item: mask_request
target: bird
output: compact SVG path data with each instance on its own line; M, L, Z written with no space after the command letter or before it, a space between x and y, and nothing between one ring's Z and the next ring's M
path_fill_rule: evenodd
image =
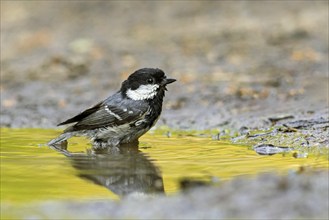
M122 82L121 87L118 91L104 100L59 124L57 126L72 124L64 130L62 134L48 142L48 146L55 146L64 142L68 139L74 136L87 136L91 141L94 150L103 149L107 149L111 147L118 147L123 144L134 143L152 127L153 127L159 118L162 110L162 105L167 85L176 81L177 79L167 78L163 70L156 68L142 68L132 73L126 80Z

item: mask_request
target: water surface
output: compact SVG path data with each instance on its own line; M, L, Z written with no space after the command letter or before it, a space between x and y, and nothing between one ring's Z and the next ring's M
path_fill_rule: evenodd
M309 154L307 158L294 158L292 153L278 154L271 156L265 156L259 155L248 146L234 145L227 143L213 140L208 136L201 137L177 132L168 137L165 131L152 131L142 137L138 146L128 147L118 150L114 150L107 154L91 154L90 150L91 146L85 138L72 138L69 142L68 148L70 155L66 155L42 145L60 133L58 130L32 129L13 129L1 128L1 202L14 203L21 203L34 201L80 199L116 199L129 194L146 194L163 193L170 195L180 190L180 181L185 180L203 181L207 183L216 183L239 176L248 175L252 176L264 172L276 172L282 174L298 171L302 167L307 167L311 169L322 168L328 169L328 157L323 155Z

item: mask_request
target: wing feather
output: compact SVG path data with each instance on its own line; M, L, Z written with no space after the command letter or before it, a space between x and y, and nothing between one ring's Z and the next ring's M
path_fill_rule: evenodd
M68 124L72 123L77 122L83 119L99 110L100 107L101 109L101 107L103 103L104 102L101 102L97 104L92 107L87 109L79 114L65 121L58 124L57 126L65 125Z
M143 115L147 112L148 108L146 105L139 105L137 109L134 103L128 103L124 101L119 102L114 105L109 105L108 102L104 101L84 111L76 116L61 123L58 125L62 125L71 123L75 122L77 123L67 128L64 132L70 132L75 131L86 130L104 127L111 126L118 126L123 124L132 122L138 120L143 117Z
M108 126L116 126L134 121L141 117L143 115L142 112L136 110L131 114L115 107L111 106L107 106L107 107L104 106L94 113L88 116L71 127L74 129L69 131L73 131L89 129L93 129ZM113 114L109 113L107 109L119 116L120 118L114 116Z

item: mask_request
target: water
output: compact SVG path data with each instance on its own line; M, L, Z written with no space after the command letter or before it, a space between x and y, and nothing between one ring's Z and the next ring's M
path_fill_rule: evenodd
M68 150L72 153L68 156L42 145L60 133L60 131L39 129L12 129L2 128L1 133L1 202L18 204L28 202L36 202L48 200L59 200L118 199L122 196L130 194L146 194L163 193L170 195L180 190L180 184L182 180L190 180L214 184L235 177L245 175L253 175L264 172L276 172L282 174L298 171L301 167L318 168L328 169L328 156L311 154L306 158L294 158L292 153L278 154L271 156L265 156L259 155L248 146L232 145L228 143L212 140L209 136L201 137L190 135L185 135L179 132L172 134L170 138L166 136L164 131L156 131L150 132L141 138L139 146L126 147L119 151L113 150L111 154L91 154L89 142L83 138L72 138L69 142Z

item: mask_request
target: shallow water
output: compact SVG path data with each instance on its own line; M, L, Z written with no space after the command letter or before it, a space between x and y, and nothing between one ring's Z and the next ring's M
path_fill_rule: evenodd
M70 155L65 155L43 145L61 132L57 130L33 129L13 129L1 128L1 202L14 203L63 199L105 199L109 198L116 199L132 193L147 194L159 193L172 194L180 190L180 184L182 180L192 180L215 184L221 181L244 175L253 175L263 172L276 172L283 174L290 172L297 172L302 167L328 169L328 156L322 155L309 154L307 158L294 158L292 153L278 154L271 156L265 156L259 155L248 146L234 145L228 143L212 140L209 135L199 136L180 133L174 133L168 137L165 131L151 131L140 139L139 147L126 147L120 150L114 150L106 155L100 154L92 154L88 149L92 148L85 138L71 138L68 148Z

